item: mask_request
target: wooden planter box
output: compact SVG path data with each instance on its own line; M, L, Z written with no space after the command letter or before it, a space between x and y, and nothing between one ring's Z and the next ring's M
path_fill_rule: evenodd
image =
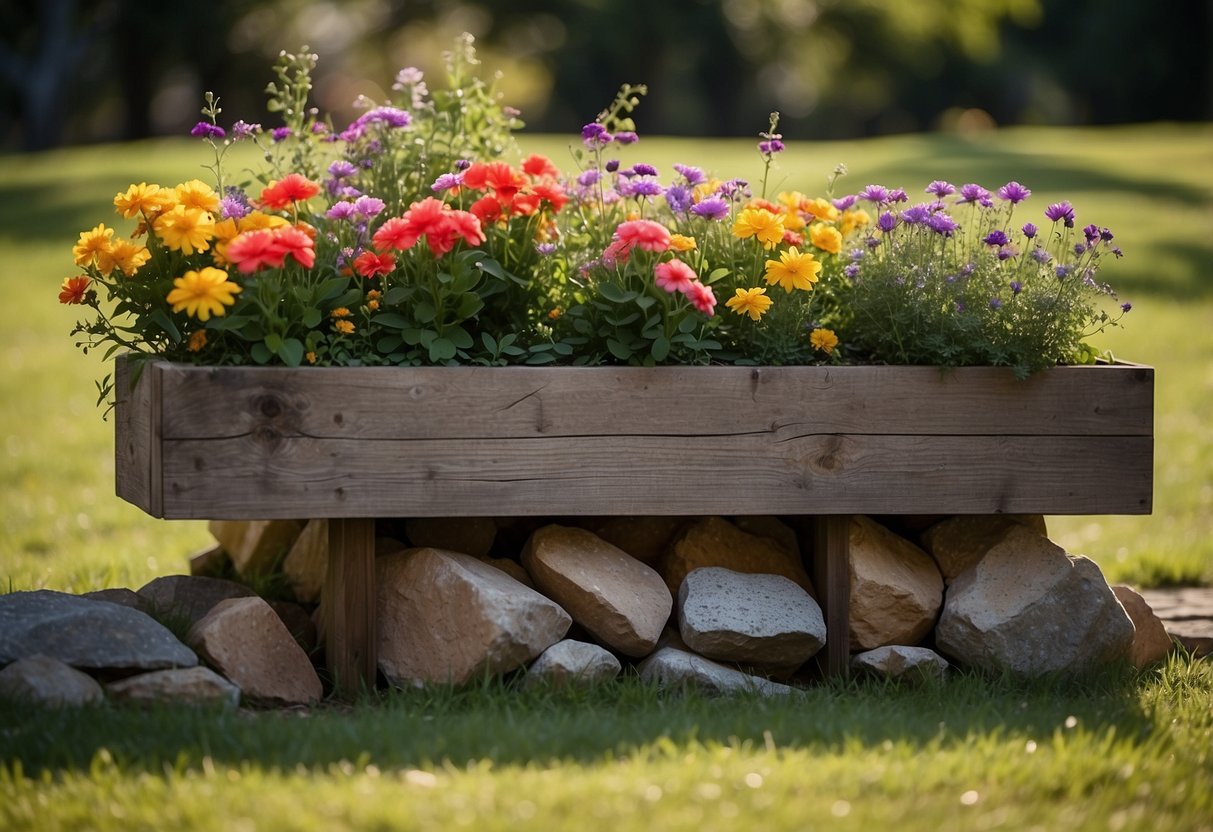
M827 663L834 671L846 666L847 514L1147 514L1152 510L1153 368L1124 364L1055 368L1020 382L1005 368L856 367L218 368L150 362L132 391L129 364L118 361L116 428L116 493L154 516L173 519L330 518L331 555L325 606L330 666L345 678L374 678L373 517L661 514L776 514L816 516L819 543L813 562L830 632Z

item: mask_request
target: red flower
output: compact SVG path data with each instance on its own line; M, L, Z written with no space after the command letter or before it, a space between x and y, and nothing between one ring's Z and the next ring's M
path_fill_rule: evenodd
M227 260L236 265L241 273L248 274L265 267L280 268L284 263L285 251L275 247L273 231L266 229L240 233L228 244L225 254Z
M61 290L59 294L59 303L64 304L83 304L90 282L90 278L84 275L75 277L65 278L61 286Z
M523 172L529 176L538 178L540 177L555 178L559 177L560 172L556 166L546 157L537 154L533 154L523 161L522 166Z
M616 229L615 238L629 248L636 247L649 251L660 252L668 249L670 237L669 231L659 223L649 220L632 220L620 224Z
M387 220L374 234L372 238L376 247L380 249L391 249L401 251L411 248L417 241L422 234L404 217L395 217Z
M462 238L468 245L475 246L485 242L486 238L479 217L469 212L456 210L450 212L447 219L448 225L454 234Z
M497 200L490 196L485 196L478 200L469 207L469 211L480 219L481 222L486 224L497 220L501 218L503 213L503 209L501 205Z
M711 287L695 280L686 292L687 297L698 311L710 317L714 314L714 308L717 300Z
M277 181L273 182L262 191L261 202L264 206L273 209L285 208L294 202L307 200L319 193L320 186L297 173L292 173Z
M282 263L288 254L306 268L313 268L315 260L314 243L312 238L306 231L294 226L286 226L271 230L274 248L281 253Z
M389 253L378 254L369 250L361 253L353 262L353 268L361 277L370 278L389 274L394 270L396 263L394 256Z
M556 183L537 183L532 188L533 192L544 201L548 203L551 207L553 212L559 212L569 200L568 196L560 185Z

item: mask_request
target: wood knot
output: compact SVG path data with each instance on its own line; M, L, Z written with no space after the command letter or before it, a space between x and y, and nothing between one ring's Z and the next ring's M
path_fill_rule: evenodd
M271 419L277 418L282 413L283 409L282 403L276 396L270 395L266 395L259 398L256 404L257 410L265 417Z

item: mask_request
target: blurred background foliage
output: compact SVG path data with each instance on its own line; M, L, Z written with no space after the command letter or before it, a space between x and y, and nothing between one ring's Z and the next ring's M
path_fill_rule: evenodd
M10 151L183 133L196 121L205 89L223 97L225 119L263 120L263 89L277 51L307 45L322 56L313 103L342 119L359 93L384 99L396 70L411 64L432 72L458 32L472 32L487 68L503 72L502 91L534 131L568 133L591 119L623 82L648 83L651 95L637 117L643 134L749 136L764 128L768 112L779 109L788 138L845 138L936 129L967 131L1008 124L1078 125L1160 121L1206 121L1213 118L1213 2L1206 0L912 0L510 0L216 0L206 3L166 3L161 0L41 0L0 3L0 150Z

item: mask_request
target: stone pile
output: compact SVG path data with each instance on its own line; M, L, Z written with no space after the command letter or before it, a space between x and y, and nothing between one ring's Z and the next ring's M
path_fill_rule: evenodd
M829 637L806 564L812 564L809 538L775 517L642 517L547 520L429 519L379 523L376 566L379 671L390 685L464 684L484 677L518 673L522 685L590 685L612 680L627 668L658 685L724 692L788 695L815 677L815 657ZM193 575L160 577L138 590L110 589L78 596L42 590L0 596L0 694L64 705L110 700L243 704L261 707L308 705L324 697L315 624L328 562L325 521L212 522L218 546L191 559ZM1046 537L1041 517L947 517L894 524L856 516L849 527L851 672L915 680L942 677L950 664L1026 676L1075 672L1123 659L1141 667L1164 658L1173 644L1143 598L1126 587L1109 588L1094 562L1069 555ZM266 601L249 584L287 587L294 599Z

